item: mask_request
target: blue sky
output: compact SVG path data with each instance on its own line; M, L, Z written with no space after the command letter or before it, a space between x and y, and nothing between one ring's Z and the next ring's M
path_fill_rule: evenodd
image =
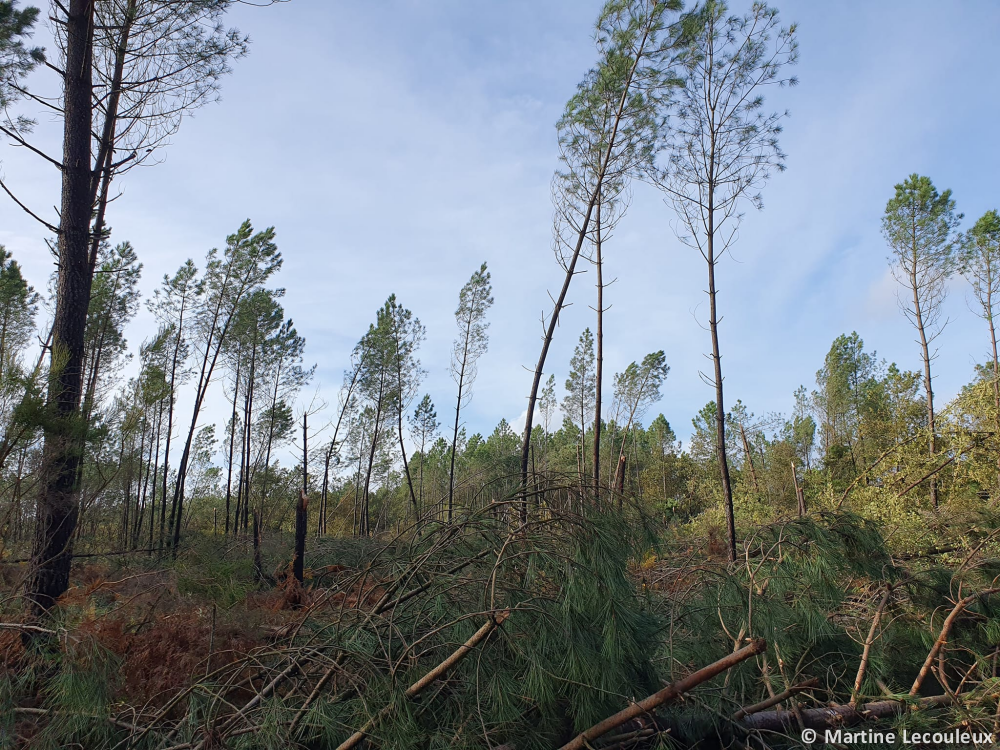
M286 288L285 307L307 341L307 362L318 364L316 384L332 403L350 350L391 292L428 326L420 357L429 373L425 384L446 423L455 391L447 371L458 289L483 260L489 263L495 289L490 342L466 416L469 431L490 431L501 417L520 422L540 341L539 317L563 278L552 256L549 181L557 162L554 124L577 82L595 59L590 28L601 3L591 0L330 2L296 0L270 9L238 7L229 20L253 38L252 52L223 84L223 100L186 120L159 165L123 177L124 196L110 209L114 240L131 240L145 266L143 286L146 293L189 256L198 263L248 216L258 228L274 224L285 263L277 283ZM764 211L748 210L736 246L719 268L721 342L728 400L739 398L755 413L790 410L796 386L811 386L833 337L857 329L869 349L909 370L920 366L915 336L898 310L878 221L895 184L914 171L953 191L966 225L999 202L997 145L1000 6L990 2L817 3L779 2L783 20L799 24L799 87L771 92L766 107L791 110L782 140L789 168L764 187ZM691 433L690 419L713 395L697 374L708 365L704 262L674 238L671 211L652 187L636 185L633 204L606 248L607 275L619 279L607 292L605 373L609 376L650 351L664 349L671 369L659 407L682 438ZM988 351L986 327L967 307L965 283L956 278L946 308L951 322L940 340L934 388L942 401L953 397ZM44 287L52 266L41 229L9 201L0 202L0 241L22 262L36 287ZM562 386L573 346L584 326L593 326L593 272L576 277L547 366ZM42 210L58 201L58 176L25 151L2 146L0 171L26 202ZM128 333L134 345L152 332L153 323L144 311ZM42 119L37 137L58 144L58 127Z

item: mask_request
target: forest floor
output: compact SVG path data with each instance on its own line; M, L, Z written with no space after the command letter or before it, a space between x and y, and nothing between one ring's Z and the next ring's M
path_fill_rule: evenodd
M289 575L290 536L264 538L265 581L257 580L249 541L205 536L190 539L176 559L145 553L79 559L55 619L26 628L15 594L24 565L0 565L6 597L0 640L0 737L3 747L161 748L374 747L611 748L797 746L803 729L853 726L993 732L998 714L1000 617L990 584L1000 561L934 555L904 562L887 554L876 527L846 513L775 523L747 537L734 567L710 540L656 538L656 530L600 516L540 518L513 530L485 514L395 540L309 539L304 587ZM24 633L35 639L26 651Z

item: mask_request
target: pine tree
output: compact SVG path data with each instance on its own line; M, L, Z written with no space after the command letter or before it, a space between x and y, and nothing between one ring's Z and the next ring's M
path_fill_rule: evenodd
M586 441L587 425L594 406L596 394L594 339L588 327L581 335L570 362L570 373L564 385L566 393L562 403L563 412L572 421L580 425L579 441L577 449L577 468L582 486L586 471Z
M737 236L744 202L761 209L762 201L758 190L769 177L771 169L784 170L784 155L777 144L783 113L762 114L765 86L797 83L795 78L780 78L782 68L797 61L795 26L779 29L778 12L760 1L744 16L730 14L726 3L710 0L684 18L681 36L685 43L684 64L685 81L670 112L669 160L656 179L679 217L678 238L701 254L707 265L712 374L704 377L715 389L718 462L724 498L730 562L735 561L736 543L732 491L726 449L724 391L720 345L716 266Z
M933 459L936 453L936 426L931 364L936 355L930 348L948 321L941 322L942 305L947 293L946 281L955 269L955 240L953 234L962 216L955 213L955 203L949 190L939 194L928 177L913 174L895 186L895 196L887 203L882 222L883 234L892 251L889 261L894 277L905 290L898 298L901 311L918 332L924 374L928 427L928 455ZM938 505L937 479L931 475L929 482L931 504L936 509Z
M424 478L424 470L428 460L427 453L428 445L433 444L437 436L440 426L434 406L429 394L425 394L415 409L409 421L413 432L417 437L420 458L418 482L418 502L420 511L424 508L423 496Z
M451 374L458 388L449 472L447 518L448 522L452 521L455 479L455 460L462 407L471 399L473 386L476 377L478 360L486 351L488 344L488 325L486 314L493 303L490 275L485 261L461 289L455 316L459 334L454 343L451 364Z

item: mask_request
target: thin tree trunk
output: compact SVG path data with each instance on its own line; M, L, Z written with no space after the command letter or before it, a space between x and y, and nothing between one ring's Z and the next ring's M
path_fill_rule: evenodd
M924 380L927 403L928 427L929 432L928 455L933 459L936 453L935 431L936 431L929 349L918 292L918 281L916 275L917 262L916 255L916 228L914 219L913 232L913 240L914 256L912 261L910 277L912 290L915 316L920 340L924 369ZM930 496L932 507L936 510L938 506L938 496L936 480L936 476L930 476Z
M227 485L226 490L224 535L228 536L230 529L231 495L231 483L233 470L237 408L240 377L240 370L242 358L237 355L237 366L235 375L232 412L230 430L230 440L228 458Z
M327 521L326 517L328 502L329 478L329 469L335 444L332 439L330 445L325 455L324 470L322 485L321 500L317 531L317 536L324 536L327 532Z
M247 530L249 521L251 489L252 419L256 372L256 340L255 338L251 355L250 368L244 406L242 461L241 479L243 486L242 491L242 510L243 516L241 525L244 532Z
M184 314L187 300L185 294L179 313L178 328L172 356L169 390L168 419L162 482L161 505L161 523L160 536L162 549L163 531L163 517L166 507L167 486L169 471L169 458L172 435L175 400L176 373L182 340ZM227 495L227 509L228 507L228 493Z
M458 382L458 394L456 406L456 412L451 450L448 493L447 521L451 524L453 513L454 473L458 433L460 421L460 414L465 373L468 357L468 349L470 341L472 318L472 313L470 312L466 330L464 347Z
M379 389L372 435L371 446L362 497L361 519L360 523L362 535L368 536L370 532L369 499L370 482L379 435L379 429L383 404L384 382L384 369L381 371Z
M792 474L794 491L796 496L798 507L798 515L801 519L805 515L806 511L804 493L803 489L798 485L797 472L795 462L791 461L791 470Z
M760 488L757 475L752 458L752 456L748 440L746 435L744 426L741 421L740 426L741 437L747 462L749 467L755 492L760 492Z
M644 52L649 33L648 26L644 31L643 36L628 75L616 113L612 129L596 180L595 188L590 198L578 236L578 240L568 265L562 288L556 300L546 330L540 355L534 371L532 385L528 401L524 431L522 441L520 463L522 493L526 493L528 486L528 472L533 415L547 354L571 283L583 244L586 238L590 220L602 186L616 141L619 128L635 73ZM520 514L522 522L527 521L527 497L522 495Z
M601 220L601 211L602 193L598 189L598 199L595 209L595 227L596 231L595 244L595 250L597 281L597 302L595 391L594 437L593 451L593 485L595 502L600 508L600 453L601 431L602 393L603 361L603 282Z
M398 333L394 327L394 341L396 352L396 360L398 396L397 406L399 443L411 502L413 506L415 524L419 516L419 509L406 454L403 436L403 387L402 364L399 357L399 348Z
M995 409L994 419L996 432L995 439L1000 439L1000 359L998 359L998 351L996 334L992 311L992 278L989 278L987 286L987 319L989 326L992 351L994 403ZM1000 489L1000 454L997 456L997 484Z
M303 479L302 489L296 506L295 529L295 548L293 562L293 575L298 582L302 584L304 577L304 557L307 531L308 481L308 449L307 414L303 414Z
M736 562L736 538L732 490L726 448L725 419L720 347L718 334L717 295L715 280L714 230L714 192L715 188L714 183L709 186L708 195L707 228L707 254L710 307L710 326L712 345L712 357L714 368L714 382L716 394L716 431L717 451L724 497L727 531L727 543L729 562Z
M227 267L226 273L212 317L205 343L205 352L202 360L192 413L192 418L178 468L174 494L173 506L177 513L172 512L173 528L172 549L175 557L179 546L185 483L190 454L199 416L215 367L232 320L232 314L228 317L220 332L218 326L225 298L224 290L228 290L232 277L232 262ZM239 300L239 295L232 301L233 307Z

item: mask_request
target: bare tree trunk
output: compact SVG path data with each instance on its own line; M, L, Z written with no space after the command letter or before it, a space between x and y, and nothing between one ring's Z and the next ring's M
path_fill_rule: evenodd
M910 275L913 294L914 309L921 347L924 370L924 380L927 403L928 429L929 431L928 454L932 459L936 454L935 417L930 363L929 344L926 335L918 293L918 282L916 276L916 258L914 257ZM938 495L935 475L930 477L930 496L932 507L936 510L938 506ZM914 248L916 242L914 237Z
M796 466L794 461L791 461L791 467L793 484L798 506L798 515L800 518L804 516L806 512L804 492L798 483Z
M163 517L166 507L167 486L169 471L169 457L172 435L175 398L176 373L182 340L183 322L186 303L186 295L181 304L177 326L178 328L172 355L171 369L169 387L168 420L164 459L164 468L162 480L160 545L162 549L163 531ZM227 483L227 522L228 520L228 492L229 488Z
M241 467L242 524L238 518L236 523L241 526L244 532L248 529L250 508L251 486L252 422L253 404L256 374L256 340L254 340L250 363L250 368L245 398L242 440L243 441L241 458L243 466Z
M727 541L728 555L730 562L736 561L736 540L732 490L726 448L725 419L723 392L723 381L718 331L718 323L715 276L714 233L714 184L709 187L708 194L707 259L710 305L710 317L709 321L712 341L712 357L714 368L714 382L716 394L716 429L717 455L719 463L724 498L727 527Z
M92 51L94 6L92 0L69 0L65 26L64 123L60 220L58 240L59 258L56 308L52 333L52 365L49 378L49 401L54 414L45 424L42 464L42 484L37 507L36 529L32 552L32 568L26 591L32 612L42 616L68 587L73 535L79 515L79 487L77 470L82 447L77 436L81 395L85 329L92 285L89 249L92 202L90 198L92 109Z
M234 459L235 433L240 374L241 358L237 356L237 367L235 376L233 398L233 405L231 417L229 450L225 507L225 518L224 535L228 536L230 528L231 486Z
M258 581L263 581L264 577L261 553L261 545L262 523L260 510L255 508L252 515L253 519L252 537L253 543L253 563L255 576Z
M627 461L627 457L624 453L620 453L619 460L615 476L615 489L619 496L619 509L623 508L623 501L622 494L624 491L624 484Z
M595 502L600 508L600 452L601 430L602 394L603 360L603 283L601 217L601 204L602 194L599 189L597 203L595 207L595 251L597 282L597 300L595 395L594 437L593 454L593 485Z
M295 548L293 562L293 575L298 582L302 584L304 577L304 557L307 531L308 481L308 449L307 414L303 414L303 486L296 506L295 529Z
M994 403L995 409L994 421L995 425L995 439L1000 441L1000 359L998 359L998 352L996 332L992 312L992 279L988 279L987 290L987 318L989 326L992 351ZM1000 453L998 453L997 462L997 485L1000 490Z
M370 532L369 499L370 482L379 435L379 428L382 417L382 412L384 388L384 367L381 371L379 389L372 435L371 447L365 479L360 522L362 535L368 536Z
M320 509L317 530L317 536L324 536L327 532L327 518L326 518L328 503L329 477L329 471L335 444L335 437L331 441L328 449L325 454L324 471L322 485L320 504Z
M740 432L746 458L750 471L753 485L756 492L760 493L760 487L749 444L745 431L744 425L740 422Z
M459 376L458 387L458 394L456 406L456 412L451 450L448 493L447 520L451 524L453 513L454 479L454 473L458 431L459 431L461 405L466 366L467 365L472 319L470 313L465 336L465 342Z

